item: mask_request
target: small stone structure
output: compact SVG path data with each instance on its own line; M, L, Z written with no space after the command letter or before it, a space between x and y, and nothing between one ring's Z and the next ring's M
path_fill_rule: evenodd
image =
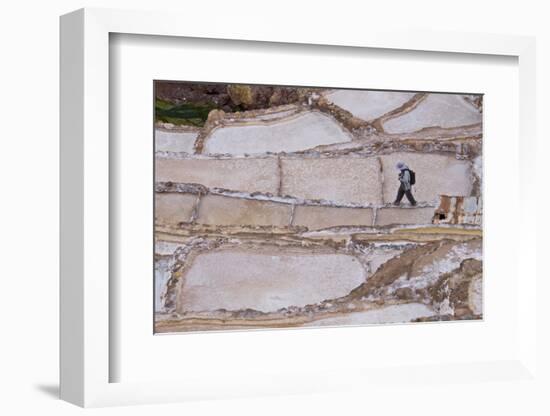
M455 196L441 195L439 205L436 209L433 218L433 224L452 224L475 225L482 226L482 198L473 196L471 197Z

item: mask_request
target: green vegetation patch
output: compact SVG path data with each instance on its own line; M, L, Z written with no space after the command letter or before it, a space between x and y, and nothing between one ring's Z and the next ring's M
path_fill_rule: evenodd
M207 119L210 111L216 108L216 106L209 104L188 103L178 104L174 104L163 100L157 99L155 102L155 120L158 122L162 122L171 123L175 125L185 125L189 126L202 127Z

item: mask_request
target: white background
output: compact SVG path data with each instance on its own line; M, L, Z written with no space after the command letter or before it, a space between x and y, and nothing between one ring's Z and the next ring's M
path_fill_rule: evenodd
M0 19L2 62L0 66L2 130L1 171L3 198L1 206L2 230L2 341L0 345L0 411L4 414L74 414L83 410L57 400L58 346L58 15L83 6L181 10L189 14L189 19L204 19L205 25L212 24L214 14L230 19L233 12L239 15L236 30L246 33L246 21L257 23L263 19L279 20L282 31L288 25L308 26L326 23L328 30L338 30L339 25L363 25L387 23L400 27L426 27L447 30L537 35L538 73L538 133L541 138L550 138L550 130L545 120L550 112L546 96L549 92L550 50L549 12L543 9L544 2L468 1L454 2L428 1L356 2L329 2L325 8L320 1L309 7L294 1L280 0L269 5L250 1L250 7L243 1L221 2L202 2L194 8L177 1L55 1L25 1L4 3ZM451 387L434 385L431 394L411 388L407 390L390 385L375 397L365 390L363 398L349 395L345 392L312 396L272 398L94 410L98 414L150 414L160 412L172 412L192 414L332 414L336 413L425 414L547 414L550 406L541 392L521 385L503 383L482 387L459 383ZM536 208L542 221L548 186L540 181L541 198ZM540 140L539 167L549 154L547 140ZM548 365L547 352L540 355L541 365ZM540 312L548 317L548 307L540 304ZM540 246L545 225L541 222L539 232ZM548 175L542 167L538 175ZM548 348L548 333L544 345ZM539 290L549 289L547 284ZM509 219L513 228L514 218Z

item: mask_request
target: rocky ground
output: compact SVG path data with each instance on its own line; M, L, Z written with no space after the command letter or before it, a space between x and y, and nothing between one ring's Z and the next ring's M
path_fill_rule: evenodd
M157 98L177 104L192 102L213 107L201 127L157 121L155 132L156 162L155 240L155 331L162 332L338 325L352 325L482 318L482 96L304 88L165 83L156 86ZM391 204L398 188L396 161L404 161L416 172L417 182L414 193L419 205L412 207L405 200L398 208Z

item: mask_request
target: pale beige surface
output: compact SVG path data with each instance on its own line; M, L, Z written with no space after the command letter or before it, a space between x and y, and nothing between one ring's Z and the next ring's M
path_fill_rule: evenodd
M418 202L438 203L440 195L469 196L472 189L471 166L468 161L458 160L453 155L447 155L420 153L396 153L388 155L381 156L384 170L384 202L394 202L399 186L398 176L399 172L395 166L399 160L405 163L416 172L416 184L413 188L413 195ZM403 202L408 203L405 196Z
M306 226L310 230L316 230L330 227L341 226L372 226L372 209L366 208L339 208L319 206L296 206L293 219L293 225L300 226Z
M364 204L381 202L381 185L378 161L374 158L363 158L342 157L338 158L310 159L282 159L283 174L282 189L282 194L311 199L323 199L343 203L359 203Z
M351 256L340 254L315 254L305 251L292 251L278 250L274 248L271 252L266 251L262 252L227 250L206 253L198 255L185 277L179 298L178 311L209 311L223 308L229 310L251 309L267 312L290 306L302 306L345 295L364 281L365 272L358 260Z
M265 201L251 200L213 195L208 195L201 198L197 222L200 224L223 225L277 226L282 227L288 226L290 222L291 209L291 205Z
M409 93L385 91L338 90L337 90L325 95L329 101L350 112L357 117L367 121L371 121L403 105L413 97L416 93Z
M276 158L252 159L245 158L241 159L180 159L156 159L156 181L160 182L165 181L188 183L198 183L211 188L216 187L242 191L253 192L257 191L277 193L279 182L278 164Z
M157 129L155 132L155 151L182 152L189 153L193 153L194 143L198 135L198 132L174 132Z
M466 101L463 95L447 94L429 94L418 106L411 111L403 115L390 119L383 124L384 130L389 133L404 133L417 131L427 127L439 127L448 128L481 123L482 119L481 113L471 104Z
M399 208L382 208L377 211L376 222L376 226L381 226L393 224L431 224L434 213L434 208ZM408 204L408 202L402 202L402 204Z
M155 221L164 224L170 224L174 225L183 222L190 221L194 205L197 199L197 195L178 193L155 193Z
M296 116L278 121L273 121L268 124L257 124L230 126L215 129L205 142L204 153L233 154L252 154L270 152L290 152L309 149L321 145L350 141L351 137L330 117L320 112L305 112Z

